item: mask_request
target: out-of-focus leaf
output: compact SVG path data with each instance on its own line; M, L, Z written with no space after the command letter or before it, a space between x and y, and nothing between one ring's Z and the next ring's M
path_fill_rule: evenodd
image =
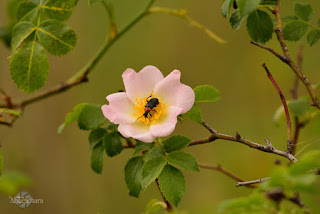
M88 3L90 7L91 7L103 1L104 0L88 0Z
M221 13L224 18L227 18L229 15L230 10L234 2L234 0L225 0L223 4L222 5L221 9Z
M19 190L20 187L24 186L28 186L32 183L31 182L30 178L25 175L21 173L15 172L7 172L0 176L0 192L4 193L5 194L12 195L16 194Z
M153 199L149 202L148 203L146 207L146 212L145 210L144 214L151 214L157 212L161 207L165 209L166 209L166 204L162 201L160 201L156 199Z
M59 126L58 130L58 134L61 134L62 130L63 132L64 127L68 125L73 122L78 120L81 112L84 106L89 104L85 103L81 103L74 107L73 111L67 114L65 118L65 122Z
M298 2L295 5L294 10L295 14L301 19L305 21L309 21L311 18L313 14L313 10L310 4Z
M4 108L0 108L0 113L4 113L14 115L20 117L21 115L21 113L15 110Z
M297 41L301 39L304 36L308 29L308 24L305 23L305 22L298 20L294 21L292 21L288 22L288 23L283 29L283 33L286 40L291 41Z
M288 106L291 112L296 116L300 116L304 114L305 114L309 107L309 103L308 100L304 99L300 98L302 99L292 100L289 102L288 101Z
M256 9L259 4L260 4L261 0L237 0L237 4L240 12L240 16L243 17L247 16L248 15Z
M307 37L308 44L311 46L318 42L320 38L320 30L317 29L315 30L310 31Z
M240 28L242 23L247 17L245 16L246 17L241 17L239 11L239 9L236 10L232 13L229 21L233 30L236 30Z

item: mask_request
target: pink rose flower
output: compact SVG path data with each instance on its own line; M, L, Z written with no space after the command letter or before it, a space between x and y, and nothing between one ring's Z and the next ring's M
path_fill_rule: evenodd
M168 76L164 77L160 70L150 65L143 68L140 72L136 73L133 69L129 68L122 74L122 76L126 92L113 93L105 98L109 101L109 105L103 105L102 110L105 117L111 122L115 124L119 124L118 131L126 138L130 137L147 143L152 142L158 137L164 137L168 136L174 131L177 121L177 116L181 114L185 113L191 109L195 100L195 95L192 88L180 82L181 73L177 70L172 71Z

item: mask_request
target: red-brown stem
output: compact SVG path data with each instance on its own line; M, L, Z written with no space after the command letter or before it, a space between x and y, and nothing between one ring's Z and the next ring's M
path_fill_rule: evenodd
M199 163L199 167L207 169L215 170L220 172L226 175L236 181L240 182L244 182L246 181L242 179L231 172L225 169L219 165L220 164L213 166L215 165L210 165L203 163ZM255 185L247 185L247 187L254 188L258 186Z
M265 64L262 65L262 66L265 70L267 73L267 75L270 80L276 89L279 95L283 105L285 112L287 123L287 152L290 153L291 153L294 145L292 140L291 129L291 122L288 108L285 97L284 96L281 90L270 72Z
M174 210L171 204L167 201L162 192L160 188L158 179L155 180L155 181L160 192L163 199L167 206L166 209L168 212L173 212Z

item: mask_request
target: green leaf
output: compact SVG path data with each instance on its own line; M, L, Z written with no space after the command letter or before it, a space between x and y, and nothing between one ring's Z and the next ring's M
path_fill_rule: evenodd
M145 163L142 169L142 188L144 189L157 178L161 173L166 163L165 159L161 155L150 160Z
M318 150L314 150L316 151L312 151L305 154L300 158L298 162L295 163L290 166L289 170L290 174L295 175L299 175L307 173L308 171L312 169L316 169L320 168L320 151Z
M43 22L42 22L39 27L37 32L37 36L40 42L46 50L47 50L52 54L56 56L61 56L66 54L73 50L75 46L77 41L77 37L75 32L67 25L55 20L48 20Z
M278 4L278 0L261 0L260 5L277 5Z
M191 141L192 140L187 137L178 135L179 136L173 136L163 142L165 151L169 153L173 151L180 150L186 147L190 144Z
M225 0L223 4L222 5L221 9L221 13L224 18L227 18L229 16L229 12L233 4L234 0Z
M194 87L195 97L195 102L215 102L219 100L220 98L219 94L221 93L215 88L209 85L202 85L195 88Z
M106 133L106 129L100 128L96 129L95 129L91 131L89 137L90 147L91 149L95 147L99 142L103 140L104 137L107 132Z
M260 10L255 10L255 11L251 13L248 17L247 22L247 30L251 38L256 42L264 44L272 38L273 30L273 22L269 15L265 12Z
M281 17L281 21L284 22L292 21L297 20L298 20L298 17L293 15L288 15L290 16L285 16Z
M17 18L17 11L19 4L22 4L20 3L24 1L22 0L10 0L5 2L7 2L7 12L9 19L9 21L14 22L18 21Z
M36 27L32 22L22 21L15 25L15 27L13 28L11 44L11 49L12 53L13 53L29 35L35 31Z
M101 0L88 0L88 3L90 7L91 7L103 1Z
M138 142L135 145L135 151L133 155L136 156L140 156L144 150L145 151L146 151L153 147L154 143L145 143L140 141L136 141Z
M91 156L91 167L95 173L96 172L97 174L101 174L103 169L103 163L105 151L105 147L102 141L101 141L93 148Z
M176 206L178 205L185 192L185 180L183 175L181 171L172 166L168 165L166 165L160 175L158 180L161 191L166 199L171 203Z
M301 19L305 21L309 21L311 18L313 14L313 10L310 4L303 3L299 2L298 1L295 5L294 10L295 14Z
M16 194L19 190L20 187L24 186L28 186L32 183L31 182L30 178L25 175L21 173L15 172L7 172L0 176L0 192L10 195L12 195Z
M300 40L307 31L308 29L308 24L307 24L302 21L298 20L296 21L290 21L283 29L283 33L286 40L291 41L296 41Z
M68 125L73 122L78 120L81 112L84 106L89 105L86 103L81 103L74 107L73 111L67 114L65 118L65 122L63 124L62 123L58 129L58 134L61 134L62 130L63 132L64 127Z
M162 144L156 144L144 154L144 161L147 161L156 157L162 156L163 157L165 156L165 152L164 148Z
M19 89L27 93L31 93L43 87L47 79L49 71L49 62L48 57L45 52L43 48L37 42L33 41L21 47L16 51L11 60L10 67L10 71L12 78Z
M123 149L123 147L120 139L120 135L117 133L113 132L113 133L106 134L104 137L104 141L106 152L108 155L108 156L112 157L118 154L120 154Z
M241 17L244 17L248 15L256 9L259 4L260 4L261 0L237 0L237 4L240 12Z
M125 179L129 193L130 196L139 197L140 192L142 187L141 183L142 177L142 168L144 164L143 157L141 156L137 157L134 157L128 160L128 161L125 167Z
M310 47L319 41L320 37L320 30L317 29L315 30L310 31L307 37L308 45L309 43Z
M0 177L2 175L3 171L3 155L1 147L0 148Z
M41 6L46 16L50 18L51 19L55 19L60 21L64 21L68 20L72 13L72 11L75 5L75 0L49 0L45 3L46 4Z
M39 13L40 7L39 5L33 2L22 2L19 6L17 12L17 14L18 20L23 21L28 21L32 22L35 20Z
M306 113L309 107L309 103L308 100L300 98L301 99L294 100L290 100L292 101L288 102L288 106L291 112L296 116L300 116Z
M239 9L236 10L232 13L229 21L233 30L236 30L240 28L243 21L244 19L245 21L246 17L241 17L239 11Z
M78 123L79 128L85 130L97 129L98 128L106 121L106 119L103 115L101 109L101 105L87 104L82 109L79 116Z
M0 113L4 113L14 115L20 117L21 115L21 113L17 111L10 109L4 108L0 108Z
M188 112L184 114L187 118L196 122L200 124L202 123L202 114L201 110L198 106L194 104L194 105Z
M169 154L167 157L167 161L172 165L179 167L182 169L190 171L200 171L199 168L197 161L197 160L192 154L179 150L178 151L174 151L170 153Z

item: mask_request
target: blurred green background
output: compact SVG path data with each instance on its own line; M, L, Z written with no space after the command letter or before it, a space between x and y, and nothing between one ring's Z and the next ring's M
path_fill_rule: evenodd
M269 53L250 44L250 39L245 29L245 22L240 30L233 32L227 20L222 18L220 13L221 1L217 0L158 0L154 5L187 10L191 16L229 42L225 45L219 44L181 19L166 14L157 14L146 17L112 47L89 77L90 81L61 94L31 105L27 107L22 118L17 121L12 128L0 126L0 141L4 154L6 171L17 170L29 175L33 181L33 186L21 189L29 192L35 198L42 198L45 204L33 204L25 210L9 203L8 195L0 195L0 212L13 214L56 213L142 213L148 201L154 198L162 199L155 185L151 185L138 199L128 196L124 177L124 166L132 151L126 150L114 158L105 158L102 176L95 174L90 168L90 150L88 140L88 132L80 131L75 124L66 128L61 136L57 136L57 128L64 120L65 115L77 104L84 102L102 104L106 103L105 96L124 88L121 75L126 68L130 67L138 71L146 65L155 65L166 75L176 68L182 72L182 82L193 87L203 84L211 84L220 90L222 99L215 103L205 103L200 105L204 113L204 120L220 132L230 134L238 132L244 137L262 144L267 136L276 148L286 150L286 129L285 124L277 128L272 122L274 112L281 104L279 97L260 65L265 62L288 99L294 80L294 74L286 65ZM44 88L48 88L67 79L85 64L92 57L103 42L108 29L108 21L104 9L98 5L90 9L86 0L80 0L68 24L78 33L78 42L76 48L65 57L50 57L50 72L48 80ZM256 151L238 143L218 140L212 143L186 149L196 155L200 163L219 164L246 180L252 180L267 176L273 166L276 159L286 160L274 155ZM248 194L249 190L245 188L236 188L234 181L218 172L202 169L200 173L186 173L186 192L179 206L179 210L184 210L188 213L216 213L219 203L227 199ZM300 42L303 46L303 71L314 84L320 81L319 64L319 43L311 48L307 45L305 36ZM0 43L0 87L15 99L28 96L18 90L10 77L8 57L11 51ZM131 1L127 0L113 0L118 26L123 26L146 4L146 0ZM195 140L210 136L207 130L191 121L185 120L183 124L178 124L173 134L183 134ZM319 135L308 126L301 132L300 141L305 143L298 148L298 152L305 144L311 144L305 151L320 148ZM282 15L291 15L295 1L283 0ZM7 0L0 0L0 25L6 24L5 6ZM316 12L311 22L316 23L320 9L320 1L308 1ZM294 56L298 45L288 42L290 52ZM273 39L268 45L280 51L280 47ZM306 197L304 201L308 205L320 200ZM306 94L304 88L300 86L299 95Z

